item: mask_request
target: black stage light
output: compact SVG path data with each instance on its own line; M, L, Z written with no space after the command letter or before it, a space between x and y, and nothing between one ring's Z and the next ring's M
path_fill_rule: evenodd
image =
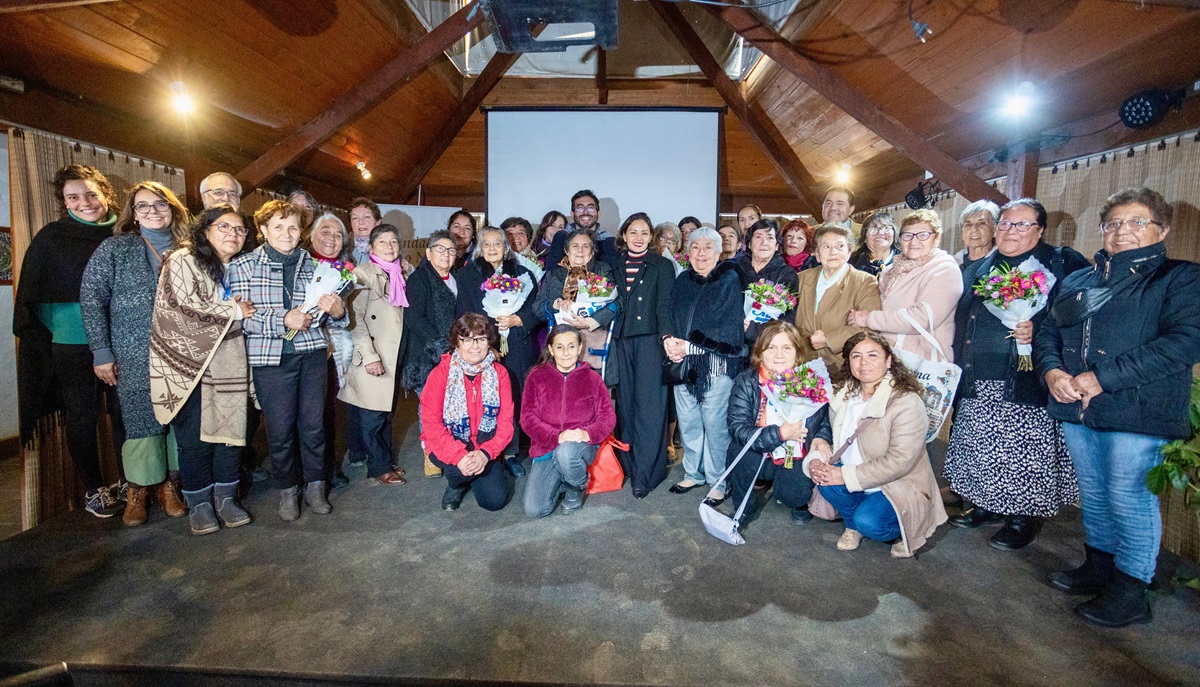
M919 183L915 189L906 194L905 201L909 208L915 210L926 207L928 200L924 192L924 183Z
M1170 90L1156 88L1138 92L1126 99L1122 104L1119 110L1120 119L1126 126L1132 129L1143 129L1151 127L1161 122L1171 108L1180 109L1185 93L1184 89Z

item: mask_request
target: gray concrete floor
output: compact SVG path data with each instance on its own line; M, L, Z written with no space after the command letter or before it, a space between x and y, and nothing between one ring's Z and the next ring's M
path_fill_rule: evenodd
M186 519L171 520L156 511L149 524L132 530L76 512L0 543L0 661L112 663L348 675L655 685L1200 685L1200 594L1182 589L1156 597L1154 624L1116 631L1093 629L1070 613L1077 601L1047 586L1047 572L1077 564L1083 544L1079 511L1068 508L1026 551L1004 554L985 545L990 532L942 528L914 560L892 560L885 544L868 542L851 554L833 548L842 526L822 521L795 527L784 508L773 504L748 531L746 546L732 547L707 536L695 511L703 494L670 495L665 487L682 476L679 467L650 497L638 502L627 491L592 496L579 514L530 521L516 500L499 514L479 510L469 495L460 512L438 510L444 480L423 478L411 420L398 419L397 435L408 437L400 457L412 480L402 488L372 485L361 469L351 470L352 485L331 495L334 513L284 524L275 515L276 495L260 484L247 502L256 522L201 538L188 534Z

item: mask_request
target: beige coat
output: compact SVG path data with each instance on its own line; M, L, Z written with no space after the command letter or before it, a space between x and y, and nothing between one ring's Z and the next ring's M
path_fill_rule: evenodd
M843 467L842 472L847 490L858 493L869 488L880 487L897 514L904 541L910 551L917 551L947 518L925 443L928 421L925 407L920 396L914 393L902 393L888 406L888 400L893 394L892 379L888 375L868 402L863 418L879 418L864 426L856 441L864 462L860 465ZM846 437L842 436L842 417L849 400L848 392L842 391L831 396L830 413L835 447L839 447ZM808 475L810 462L820 455L814 452L805 459L803 470Z
M822 271L820 266L799 273L798 298L795 323L802 336L804 347L799 353L799 360L807 362L820 355L831 371L842 367L842 347L849 338L864 329L847 324L847 315L852 310L880 310L880 296L876 279L873 275L850 267L845 275L825 293L818 310L814 313L817 281ZM810 344L810 336L817 330L823 330L828 345L817 352Z
M398 360L403 331L403 309L389 304L387 291L389 282L388 274L377 265L369 262L358 266L354 271L360 286L347 298L352 310L353 323L351 332L354 348L345 385L338 395L338 400L369 410L388 412L393 410L397 371L402 361ZM386 372L379 376L369 374L365 367L372 362L381 362Z
M880 275L879 280L883 308L867 313L867 327L884 334L895 347L898 334L904 334L904 339L899 349L912 352L928 360L934 360L934 348L899 314L904 311L929 332L929 315L922 303L927 304L933 316L934 328L931 332L949 361L953 362L952 346L955 328L955 310L964 287L962 272L953 256L937 248L937 253L930 261L902 277L893 285L895 263Z

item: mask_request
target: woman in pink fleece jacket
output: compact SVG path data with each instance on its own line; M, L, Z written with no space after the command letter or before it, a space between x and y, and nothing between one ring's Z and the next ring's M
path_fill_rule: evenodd
M579 361L582 350L582 335L571 325L557 325L551 331L539 363L530 372L526 381L519 424L531 439L530 455L533 461L526 483L523 502L525 513L532 518L544 517L553 512L562 496L564 515L581 509L588 478L588 468L596 456L598 447L615 427L615 414L605 382L595 370Z

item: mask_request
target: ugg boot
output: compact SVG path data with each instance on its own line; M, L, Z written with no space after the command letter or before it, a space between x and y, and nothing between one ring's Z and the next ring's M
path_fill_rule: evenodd
M241 526L251 522L251 515L237 503L237 497L238 481L229 483L217 483L213 485L213 495L216 508L216 514L224 525L231 528Z
M194 535L203 535L218 531L219 527L212 504L213 489L211 485L202 489L193 491L183 491L182 494L187 504L189 520L191 531Z
M1147 596L1147 583L1128 575L1114 567L1111 575L1100 595L1076 607L1075 613L1088 622L1105 628L1118 628L1141 623L1150 623L1152 616Z
M1051 585L1060 590L1070 594L1084 594L1095 595L1101 593L1114 567L1114 554L1102 551L1085 544L1085 562L1079 567L1071 570L1054 572L1050 577Z
M300 517L299 486L294 486L281 490L280 494L279 517L285 522L294 522Z
M325 481L320 480L307 483L305 491L305 501L313 513L325 515L331 513L332 508L326 497L325 490Z
M182 488L177 471L168 472L168 479L155 487L155 498L169 517L181 517L189 513L189 509L180 497L180 493Z
M148 519L147 507L148 491L147 487L130 483L127 492L126 506L122 521L125 526L137 526L145 524Z

